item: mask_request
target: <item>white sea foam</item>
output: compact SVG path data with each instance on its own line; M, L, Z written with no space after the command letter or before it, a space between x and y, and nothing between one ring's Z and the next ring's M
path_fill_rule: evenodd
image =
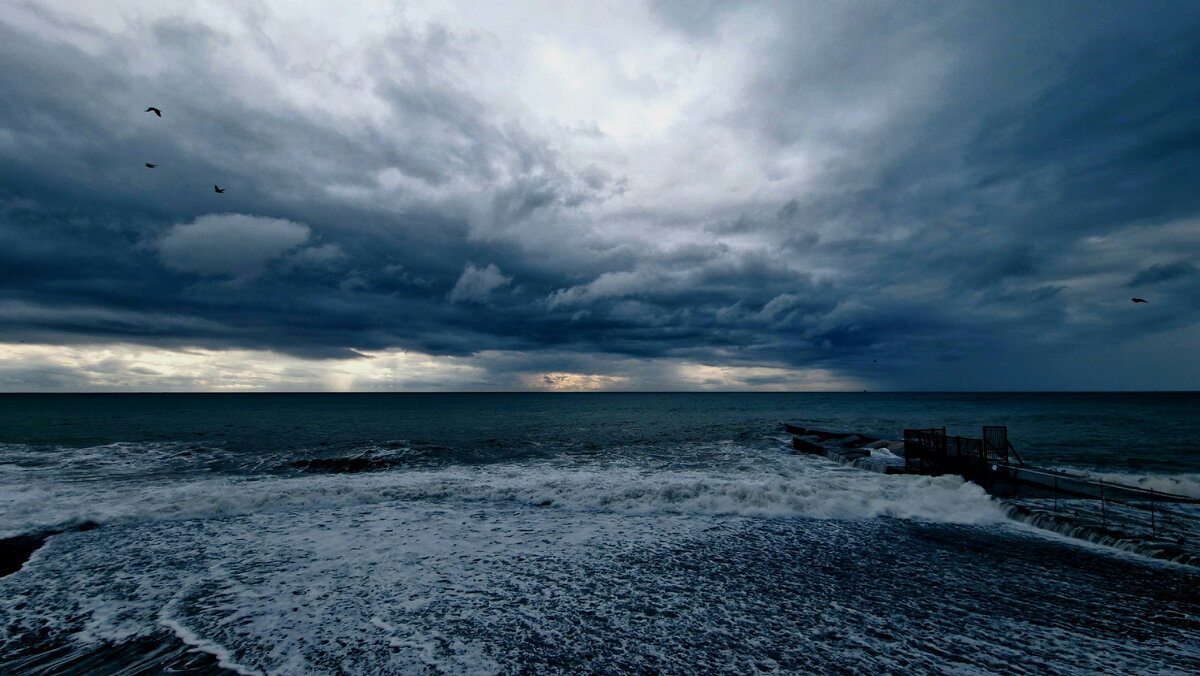
M263 676L263 672L237 663L233 659L229 650L215 642L204 639L183 625L183 623L170 617L166 608L159 615L159 622L173 632L181 641L197 650L213 655L217 660L219 666L245 676Z
M308 507L329 507L397 501L510 501L559 509L607 511L625 513L724 514L746 516L859 519L883 516L957 523L995 522L1004 518L1002 510L981 488L952 477L889 476L848 470L817 460L792 455L760 465L733 463L733 470L652 470L642 465L614 462L579 466L567 461L545 461L352 474L321 474L249 476L212 475L160 481L114 482L78 482L24 473L1 484L0 510L6 517L1 536L86 522L111 523L198 518Z
M1169 474L1153 474L1122 472L1100 472L1092 470L1084 470L1070 469L1070 473L1076 475L1108 482L1123 484L1160 492L1200 499L1200 474L1189 473Z
M1101 663L1117 672L1186 664L1196 650L1193 645L1128 642L1123 629L1148 623L1137 611L1171 602L1130 597L1130 618L1075 609L1075 595L1088 596L1093 577L1059 565L1059 551L1038 551L1045 541L1000 529L925 523L914 531L893 519L769 519L695 511L684 513L542 508L514 500L395 501L263 511L215 519L137 523L51 537L37 566L0 581L0 611L12 620L0 629L35 622L50 631L71 632L78 649L155 635L162 627L240 673L559 673L596 672L718 673L777 668L786 671L958 672L1035 671L1090 673ZM1073 613L1090 621L1084 629L1071 619L1044 621Z
M931 602L953 618L980 589L991 589L992 577L969 563L938 584L967 587L966 598L925 597L905 580L916 571L933 571L966 549L937 545L936 533L955 538L990 532L1007 546L1004 511L978 487L955 478L884 475L861 471L815 457L743 451L732 445L715 450L728 455L727 467L674 469L623 459L581 462L574 458L349 474L193 475L181 480L79 482L36 471L21 491L4 495L5 511L35 524L95 520L110 527L52 537L26 568L0 582L0 609L16 628L33 624L67 634L78 651L160 635L162 628L240 674L447 672L478 675L546 668L561 654L597 671L719 672L743 669L750 659L761 669L805 670L833 663L895 673L915 666L896 654L917 655L919 671L950 663L963 672L997 670L1007 660L1006 621L979 615L962 627L964 650L951 658L921 642L929 627L903 625L906 614L920 615ZM1036 661L1062 666L1084 658L1057 647L1080 637L1063 632L1032 641ZM860 581L902 606L894 618L884 606L861 610ZM909 531L896 520L920 521L936 538L895 544L897 555L877 556ZM1115 662L1119 668L1155 659L1186 660L1186 649L1161 657L1143 652ZM943 640L960 629L950 621L936 629ZM1034 568L1033 578L1054 574L1052 569ZM1100 643L1111 657L1116 643ZM910 566L897 577L888 568Z

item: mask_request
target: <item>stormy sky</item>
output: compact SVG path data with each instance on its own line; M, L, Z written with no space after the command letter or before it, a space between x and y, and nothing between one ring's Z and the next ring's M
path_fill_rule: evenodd
M389 2L0 0L0 391L184 390L981 390L1200 389L1200 2Z

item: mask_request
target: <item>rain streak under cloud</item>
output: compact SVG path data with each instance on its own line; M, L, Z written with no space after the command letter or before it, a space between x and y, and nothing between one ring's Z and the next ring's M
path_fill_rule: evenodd
M0 365L0 390L210 390L1198 389L1200 381L1200 5L1184 3L675 2L569 3L406 2L290 3L0 0Z

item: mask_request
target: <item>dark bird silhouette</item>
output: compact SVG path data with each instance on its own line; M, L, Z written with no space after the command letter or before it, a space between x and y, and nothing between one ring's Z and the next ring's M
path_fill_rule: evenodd
M1144 299L1135 297L1131 299L1133 303L1147 303L1150 302Z
M148 168L155 168L158 166L155 164L149 163L145 163L145 166Z
M152 112L156 114L156 116L161 117L162 115L161 110L155 107L152 106L147 108L145 112Z
M214 183L214 191L217 193L224 193L225 191L226 190L220 188L216 185Z

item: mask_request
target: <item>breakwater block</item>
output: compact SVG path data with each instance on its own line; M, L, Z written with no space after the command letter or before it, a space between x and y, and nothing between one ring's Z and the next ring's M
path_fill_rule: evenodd
M62 533L87 531L96 528L99 524L89 521L67 527L47 530L0 539L0 578L18 571L36 550L42 547L48 537Z
M824 452L824 448L817 444L797 437L793 437L793 449L807 453L820 454Z
M787 431L795 435L792 440L793 451L822 456L843 463L847 463L859 468L871 471L891 474L908 473L903 456L903 443L899 441L889 440L858 433L821 430L783 423Z
M20 535L0 540L0 577L6 576L20 569L34 551L41 547L45 540L45 535Z
M822 441L837 440L843 440L853 436L858 436L852 433L846 432L842 432L808 429L806 434L810 436L815 436Z

